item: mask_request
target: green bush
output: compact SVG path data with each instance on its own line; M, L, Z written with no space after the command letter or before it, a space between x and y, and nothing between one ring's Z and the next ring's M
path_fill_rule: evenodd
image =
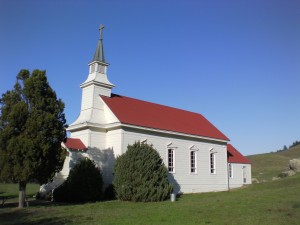
M111 183L110 185L107 186L104 192L104 194L103 199L106 200L114 200L116 199L114 187Z
M53 201L70 202L86 202L97 201L101 200L102 194L103 182L101 172L99 168L97 168L92 160L86 158L77 163L72 170L71 170L67 179L61 186L54 190L53 195Z
M139 142L128 146L126 153L118 157L117 156L114 172L114 182L113 180L116 196L119 200L127 201L144 202L162 201L169 197L172 190L172 186L168 180L168 172L166 167L165 167L161 158L157 151L152 146Z

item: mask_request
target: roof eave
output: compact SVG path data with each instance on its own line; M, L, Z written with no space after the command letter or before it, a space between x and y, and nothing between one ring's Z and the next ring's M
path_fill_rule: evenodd
M182 136L192 138L203 139L211 141L214 141L228 143L229 140L214 138L203 136L190 134L178 132L166 130L157 129L153 128L146 127L134 125L131 124L121 123L122 126L125 127L137 129L141 129L142 130L156 132L161 133L165 133L173 135Z
M252 162L242 162L232 161L228 161L228 163L242 164L250 164L251 166Z
M146 131L169 134L178 136L182 136L191 138L202 139L211 141L222 142L226 144L229 140L214 138L203 136L196 135L183 133L173 131L165 130L158 129L140 126L118 122L109 124L98 124L86 122L83 123L74 125L75 126L69 127L66 129L69 131L75 131L84 129L89 128L94 128L107 130L111 130L121 128L123 127L136 129Z

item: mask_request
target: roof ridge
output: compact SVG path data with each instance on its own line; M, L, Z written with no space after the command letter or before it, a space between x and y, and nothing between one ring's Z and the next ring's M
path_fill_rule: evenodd
M102 100L105 102L121 123L136 125L136 126L153 128L167 131L171 131L203 137L213 138L228 141L230 140L215 126L201 114L173 107L160 104L125 96L114 94L112 94L111 97L101 96Z
M164 104L148 101L139 99L131 97L126 96L113 93L112 92L111 97L117 97L115 96L123 97L125 98L134 100L143 102L153 104L159 106L168 108L173 109L179 110L185 112L192 113L198 115L202 115L200 116L204 117L201 113L190 111L175 107L167 105L162 105ZM107 96L102 96L105 97Z

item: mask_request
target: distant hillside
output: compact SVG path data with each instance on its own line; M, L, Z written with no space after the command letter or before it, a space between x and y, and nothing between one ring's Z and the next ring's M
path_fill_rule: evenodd
M266 180L268 181L272 180L272 176L273 177L279 176L277 175L288 167L289 160L295 158L300 158L300 146L299 144L287 150L278 152L247 156L247 158L251 160L252 162L252 178L256 178L260 181Z

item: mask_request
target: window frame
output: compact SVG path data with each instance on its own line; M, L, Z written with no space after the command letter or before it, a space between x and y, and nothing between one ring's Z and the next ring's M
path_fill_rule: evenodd
M167 168L169 173L175 173L175 149L173 148L168 147L167 150ZM170 161L170 153L172 154L171 157L172 161Z
M197 174L197 151L195 150L190 150L189 154L190 168L190 174ZM193 160L194 162L191 161ZM194 167L193 165L194 163ZM195 155L192 155L193 154Z
M210 174L214 175L215 173L216 175L216 153L214 152L210 152L209 157L209 161L210 165L209 163Z

